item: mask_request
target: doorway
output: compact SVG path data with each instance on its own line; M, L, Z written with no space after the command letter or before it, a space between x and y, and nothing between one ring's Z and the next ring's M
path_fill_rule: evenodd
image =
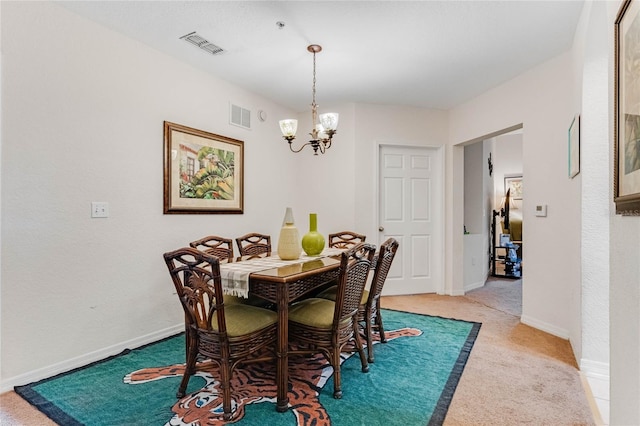
M390 145L378 145L378 222L379 226L378 245L391 236L399 241L399 248L387 279L383 294L392 295L443 292L444 286L444 214L443 161L442 148Z
M507 242L504 235L501 242L500 235L510 232L505 225L505 195L510 186L517 184L517 192L511 187L508 213L510 228L517 229L517 233L514 237L513 246L517 246L517 255L520 260L524 251L522 245L522 213L524 198L522 191L524 181L522 156L523 148L523 134L522 127L489 136L464 145L464 215L465 233L463 242L464 246L464 294L469 296L486 294L491 296L492 303L510 305L513 312L521 312L521 280L522 270L508 270L510 278L504 279L509 262L505 256L510 253L511 241Z

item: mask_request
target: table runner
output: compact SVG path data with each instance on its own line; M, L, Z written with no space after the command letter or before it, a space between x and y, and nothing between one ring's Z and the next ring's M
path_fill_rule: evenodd
M279 258L277 254L267 257L250 259L238 262L220 263L220 269L223 292L226 294L247 298L249 291L249 275L252 273L266 270L292 264L301 263L324 257L339 255L345 250L334 248L325 248L319 256L308 256L303 253L299 259L291 260L283 260Z

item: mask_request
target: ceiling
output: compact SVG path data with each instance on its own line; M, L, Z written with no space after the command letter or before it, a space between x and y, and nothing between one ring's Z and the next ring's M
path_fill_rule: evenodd
M450 109L570 49L583 4L583 0L533 1L475 1L57 1L64 7L176 58L297 111L308 110L311 100L313 55L307 51L308 44L320 44L324 50L317 54L317 102L320 107L351 102L400 105L442 109ZM224 49L224 53L215 56L179 39L194 31L212 43ZM281 29L276 22L284 22Z

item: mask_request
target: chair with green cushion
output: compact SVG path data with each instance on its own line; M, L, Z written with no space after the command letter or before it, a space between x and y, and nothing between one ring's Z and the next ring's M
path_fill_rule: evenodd
M223 420L229 420L233 418L230 382L236 366L241 363L260 362L275 359L275 345L277 337L277 314L269 310L242 304L233 304L225 307L218 258L191 247L186 247L164 254L164 258L185 314L185 322L187 346L185 371L177 393L178 398L183 398L190 378L196 371L196 360L200 357L211 361L219 366L221 377L217 378L220 382L223 400Z
M208 236L192 242L189 245L194 248L217 257L221 260L225 260L232 261L234 257L233 241L230 239L217 236Z
M190 246L199 250L217 257L222 261L228 261L230 262L234 260L233 240L217 236L208 236L192 242L191 241ZM255 296L251 295L247 298L229 295L225 295L225 303L226 305L238 303L251 305L261 307L267 307L271 305L269 302Z
M272 248L271 243L271 239L269 235L257 233L250 233L237 238L236 241L240 256L271 255Z
M333 248L337 248L344 249L352 247L361 242L365 242L367 236L350 231L343 231L338 233L328 234L328 246Z
M292 305L289 310L289 340L291 347L289 354L322 353L332 366L334 371L334 398L338 399L342 397L340 362L340 354L349 341L354 340L360 357L363 372L369 371L363 346L358 329L357 316L362 296L375 251L375 246L364 243L360 243L341 254L341 262L335 301L319 298L310 298Z
M397 240L393 238L388 238L380 247L376 261L375 270L369 291L363 293L362 303L359 309L358 316L358 321L361 326L367 341L368 362L374 363L373 342L373 329L377 330L380 336L380 342L386 343L382 318L380 310L380 297L389 271L396 254L399 244Z

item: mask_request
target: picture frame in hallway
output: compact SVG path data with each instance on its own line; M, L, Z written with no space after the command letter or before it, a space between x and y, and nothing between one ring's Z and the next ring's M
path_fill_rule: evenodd
M182 125L165 121L164 126L164 214L242 214L244 198L244 142Z
M580 171L580 115L575 115L568 130L568 172L569 178L574 178Z
M522 189L523 179L522 175L504 175L504 193L506 194L510 188L510 198L514 200L522 200Z
M614 142L614 200L616 207L616 214L640 216L640 107L640 90L637 89L640 84L640 2L633 0L625 0L621 5L615 23L615 64L614 115L615 119Z

